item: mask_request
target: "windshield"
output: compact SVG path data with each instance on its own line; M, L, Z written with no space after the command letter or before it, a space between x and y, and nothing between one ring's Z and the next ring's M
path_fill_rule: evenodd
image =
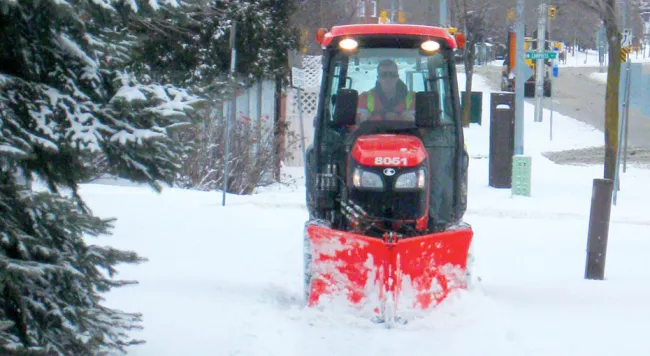
M353 54L340 51L333 56L330 64L325 103L325 120L331 120L336 102L336 93L342 88L356 90L359 95L359 116L356 121L368 119L385 119L400 118L407 121L414 120L415 93L424 91L436 93L440 110L440 120L442 124L454 124L455 118L450 79L450 70L449 51L441 51L431 55L423 55L418 48L361 48ZM393 72L397 72L397 78L392 77Z

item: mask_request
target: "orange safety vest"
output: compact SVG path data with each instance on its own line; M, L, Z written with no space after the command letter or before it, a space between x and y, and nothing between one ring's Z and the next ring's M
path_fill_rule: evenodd
M388 111L383 108L383 103L379 100L375 100L376 93L376 89L373 89L361 95L359 101L359 111L366 110L370 113L370 120L378 120L382 119L382 115L387 112L401 113L407 111L415 111L413 92L409 91L406 95L405 100L394 106L392 110Z

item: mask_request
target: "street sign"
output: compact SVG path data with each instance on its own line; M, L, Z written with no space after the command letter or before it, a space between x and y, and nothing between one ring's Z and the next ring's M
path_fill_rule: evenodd
M296 67L292 67L292 86L295 88L304 89L305 87L306 81L306 77L305 72L303 69Z
M543 52L528 51L524 54L526 55L526 59L534 59L532 60L541 59L556 59L557 57L557 51Z
M624 29L622 33L621 40L621 47L624 48L630 47L632 43L632 33L630 29Z

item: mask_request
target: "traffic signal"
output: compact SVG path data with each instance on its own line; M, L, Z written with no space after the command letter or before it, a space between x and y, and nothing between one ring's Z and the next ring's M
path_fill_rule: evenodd
M379 19L379 23L385 24L388 23L388 18L387 20L388 12L387 10L382 10L380 13Z
M402 11L399 11L398 14L398 22L404 24L402 23L406 23L407 19L407 17L406 12Z

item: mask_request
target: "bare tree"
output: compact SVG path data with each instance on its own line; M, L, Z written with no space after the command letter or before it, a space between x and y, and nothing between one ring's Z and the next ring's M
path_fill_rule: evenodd
M300 29L302 34L301 45L304 49L304 53L313 54L320 54L320 47L315 41L315 33L318 28L325 28L329 29L334 26L355 23L357 20L357 8L359 4L366 0L299 0L297 10L292 17L292 23Z
M619 82L621 66L621 60L620 56L621 46L621 33L617 13L616 0L577 0L585 9L599 14L605 28L609 48L605 106L605 149L604 178L613 180L615 176L617 149L618 151L618 137L619 117L618 113L619 101Z
M488 24L486 20L488 14L493 8L493 2L485 0L456 0L453 5L456 9L455 13L460 15L459 19L461 28L458 30L465 33L466 40L463 57L466 77L466 81L465 92L463 98L462 123L464 127L468 127L470 120L471 96L476 44L485 40Z

